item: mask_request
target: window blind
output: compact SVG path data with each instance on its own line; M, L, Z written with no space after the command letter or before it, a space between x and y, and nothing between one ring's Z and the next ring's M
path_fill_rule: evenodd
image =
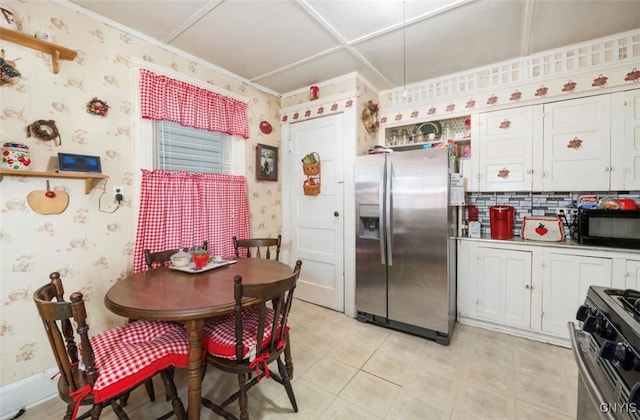
M170 121L154 121L154 169L160 169L168 171L184 171L194 173L205 173L232 174L233 166L232 143L232 137L228 134L186 127Z

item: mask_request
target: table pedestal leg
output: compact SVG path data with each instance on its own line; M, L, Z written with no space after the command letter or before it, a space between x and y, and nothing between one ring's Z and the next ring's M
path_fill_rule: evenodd
M187 412L189 420L200 420L201 398L201 384L202 380L201 369L202 333L203 335L204 320L190 320L186 322L186 328L189 345L189 361L188 384L188 407Z

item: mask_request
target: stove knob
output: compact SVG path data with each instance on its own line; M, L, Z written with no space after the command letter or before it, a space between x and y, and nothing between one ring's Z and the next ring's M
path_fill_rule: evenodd
M617 333L615 329L613 327L611 323L606 320L604 320L601 322L599 334L604 339L612 341L616 339Z
M600 321L597 316L589 315L586 318L583 323L583 327L582 327L585 332L592 333L597 330L599 330L599 327Z
M621 366L625 370L630 370L633 366L633 362L634 356L632 351L623 343L605 342L602 346L600 350L600 355L603 359L611 361Z
M588 306L582 305L581 305L577 311L576 318L579 321L583 321L591 314L591 310Z

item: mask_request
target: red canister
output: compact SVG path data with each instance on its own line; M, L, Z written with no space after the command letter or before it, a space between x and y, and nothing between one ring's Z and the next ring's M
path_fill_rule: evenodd
M479 208L473 205L469 205L471 206L468 206L468 221L479 221Z
M490 230L492 239L500 239L505 240L513 238L514 213L514 208L511 206L492 206L490 209Z

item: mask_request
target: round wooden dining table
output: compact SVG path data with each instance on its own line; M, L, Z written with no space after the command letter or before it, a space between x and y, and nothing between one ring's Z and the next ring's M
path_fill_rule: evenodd
M188 402L188 418L196 420L200 419L201 397L201 371L203 327L207 321L213 318L232 313L234 309L233 279L237 275L242 276L244 284L259 284L275 282L291 275L293 268L283 263L271 260L254 258L240 258L236 263L202 272L183 272L166 266L130 275L114 284L107 292L104 299L106 307L115 314L131 319L137 319L184 322L186 328L189 345ZM285 361L288 371L292 372L290 349L286 350ZM247 306L252 303L248 299Z

